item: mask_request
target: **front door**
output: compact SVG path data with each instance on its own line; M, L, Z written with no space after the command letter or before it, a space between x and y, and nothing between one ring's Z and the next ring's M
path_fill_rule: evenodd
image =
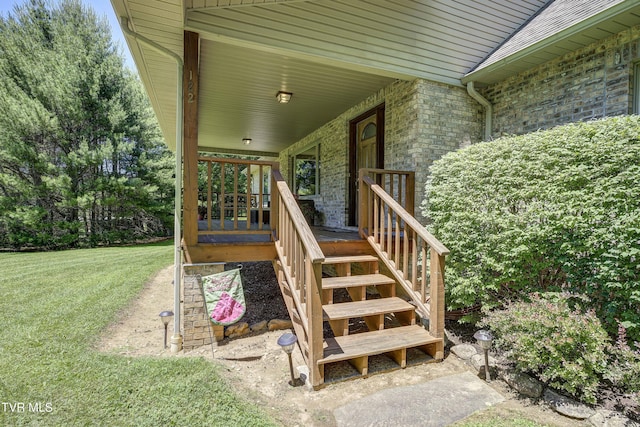
M349 195L348 218L348 225L357 226L358 210L358 171L362 168L383 168L384 160L384 104L383 104L350 121L349 179Z

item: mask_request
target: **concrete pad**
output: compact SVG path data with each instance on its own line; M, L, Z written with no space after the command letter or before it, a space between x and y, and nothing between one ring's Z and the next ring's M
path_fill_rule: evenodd
M475 412L504 401L504 397L470 372L443 377L423 383L403 387L389 388L346 404L333 410L338 427L383 426L396 427L400 426L407 427L415 426L426 427L446 426L470 415Z

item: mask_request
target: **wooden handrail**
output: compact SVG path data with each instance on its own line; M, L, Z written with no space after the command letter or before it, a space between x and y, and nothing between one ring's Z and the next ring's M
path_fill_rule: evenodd
M257 165L262 165L271 166L276 162L269 161L253 160L230 158L224 158L205 156L199 156L198 161L210 162L225 163L234 164Z
M325 257L286 182L278 170L272 170L272 186L274 190L272 203L272 224L276 249L282 273L279 279L282 287L284 280L291 296L290 300L285 299L291 314L297 314L301 324L293 323L306 362L309 369L309 380L314 387L323 382L318 362L323 354L323 335L322 288L322 267Z
M429 246L435 249L439 255L447 255L451 252L438 240L432 234L427 231L425 227L421 224L411 215L396 201L368 176L364 176L363 179L364 183L370 186L371 190L377 195L404 221L406 225L415 230L417 234L427 242Z
M324 262L325 258L324 254L321 249L302 213L291 191L279 170L274 170L272 174L276 182L278 192L282 201L292 218L292 223L301 239L305 248L305 251L308 255L312 263L320 263Z
M413 174L409 172L361 169L359 175L360 189L359 193L360 201L359 209L360 215L359 232L370 244L379 257L416 306L418 313L429 320L429 331L435 337L440 338L444 337L444 287L445 257L450 251L420 224L399 202L403 197L400 190L402 174L407 177L404 189L404 203L413 207L413 188L409 188L409 183L413 181ZM394 175L398 175L396 187L398 195L398 201L379 185L387 180L390 191L394 193ZM429 275L429 288L427 294L427 271ZM442 358L444 354L437 354L435 358ZM366 174L376 174L374 179ZM385 178L386 173L391 176Z

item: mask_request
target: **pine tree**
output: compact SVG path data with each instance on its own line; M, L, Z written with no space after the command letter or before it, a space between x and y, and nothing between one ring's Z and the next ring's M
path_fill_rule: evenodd
M167 233L170 223L172 191L170 155L162 142L159 129L138 79L124 68L123 60L113 43L107 22L76 0L63 0L52 8L42 0L29 0L0 21L0 231L5 240L0 242L4 246L22 247L29 246L54 248L115 242L156 233Z

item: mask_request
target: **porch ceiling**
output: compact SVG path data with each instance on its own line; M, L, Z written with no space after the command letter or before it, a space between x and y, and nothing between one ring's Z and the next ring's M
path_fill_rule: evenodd
M111 0L117 15L128 18L130 29L181 56L183 29L200 33L199 146L228 152L250 150L262 153L276 153L397 79L423 78L452 85L461 85L460 79L541 8L547 0L510 1L506 0L458 1L442 0L156 0ZM176 101L176 63L132 38L127 38L128 44L169 146L175 147ZM291 102L285 105L276 103L275 96L279 89L294 93ZM248 147L242 144L242 138L250 138L254 141Z

